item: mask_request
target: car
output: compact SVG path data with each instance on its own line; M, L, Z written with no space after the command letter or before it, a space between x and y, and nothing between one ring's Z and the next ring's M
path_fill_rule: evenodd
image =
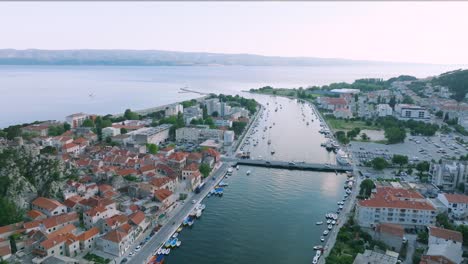
M131 257L135 255L135 253L133 251L129 253L128 256L129 257Z
M295 166L296 164L293 162L292 162L287 163L291 166Z
M269 165L272 163L269 161L264 162Z
M196 204L198 202L196 200L192 200L192 204Z
M135 249L135 251L137 251L141 250L141 246L139 244Z
M123 258L121 262L119 263L125 263L129 260L127 258Z

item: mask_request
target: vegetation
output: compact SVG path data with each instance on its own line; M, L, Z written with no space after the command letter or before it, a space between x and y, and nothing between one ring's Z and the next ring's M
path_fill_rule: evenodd
M127 120L139 120L140 118L139 114L135 112L133 112L129 109L126 109L124 113L124 118Z
M151 154L157 154L159 150L159 147L155 144L150 144L152 143L146 145L147 147L148 152Z
M366 179L361 182L360 187L359 198L362 199L366 199L370 197L372 191L375 187L375 185L373 181L369 179Z
M237 135L241 135L245 128L246 128L247 124L246 122L236 121L235 120L232 124L232 126L231 130L233 130L236 136Z
M337 131L335 134L335 136L339 143L344 144L348 144L350 141L348 137L347 137L345 132L343 131Z
M404 142L404 141L406 137L406 132L404 128L396 127L388 127L387 129L386 127L384 134L386 139L389 144L392 144Z
M139 178L136 177L131 175L127 175L123 177L125 178L124 179L128 181L135 182L139 181Z
M83 127L95 127L94 121L91 119L87 119L83 121L82 126Z
M0 198L0 212L2 212L0 215L0 226L2 226L12 224L23 220L24 210L17 208L17 207L14 203L10 201L2 194ZM1 189L4 189L3 185Z
M375 157L371 162L373 168L377 170L381 170L385 169L389 165L387 161L384 158L380 157Z
M70 129L69 126L69 124L65 123L63 125L51 126L48 129L48 135L51 136L57 136L62 135L62 134Z
M392 156L392 161L394 164L398 164L401 168L404 165L408 164L408 156L404 155L400 155L396 154Z
M329 255L326 259L326 264L352 264L357 254L364 252L365 249L374 249L374 247L378 247L382 250L386 250L388 247L383 242L373 240L370 235L361 230L359 226L355 224L351 216L347 223L339 230L334 247L331 250Z
M242 97L238 95L233 96L220 94L218 97L219 98L221 102L225 102L234 107L234 106L238 106L243 107L248 110L250 114L254 114L256 112L258 103L253 99L249 99Z
M199 170L201 174L202 174L204 178L208 177L211 171L211 167L207 164L205 163L203 163L199 166Z
M442 74L438 77L432 80L432 84L437 85L445 86L449 88L449 89L452 94L452 98L458 102L460 102L464 100L468 91L468 70L457 70Z
M107 264L111 262L111 260L110 259L106 259L91 253L87 253L83 258L89 261L91 261L97 264Z

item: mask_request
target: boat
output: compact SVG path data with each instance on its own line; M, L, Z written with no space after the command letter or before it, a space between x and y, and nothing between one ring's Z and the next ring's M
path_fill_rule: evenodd
M167 255L170 254L171 249L170 248L166 248L168 249L165 249L165 253L163 254Z
M336 223L336 221L334 220L330 223L333 225L337 224Z
M334 227L332 225L328 225L327 229L328 228L330 230Z
M251 171L249 170L245 173L248 175L250 175Z
M317 245L312 248L315 250L319 250L323 249L323 246L321 245Z
M157 255L155 262L152 263L159 264L163 264L164 262L164 256L163 254L158 254L160 255Z
M159 248L156 253L158 255L162 254L162 250L164 249L160 248Z
M196 213L196 217L199 218L200 218L202 214L202 210L197 210Z
M271 144L271 140L268 140L267 144L270 145Z
M343 209L344 207L345 206L341 205L340 204L339 209Z
M271 152L271 155L274 155L275 153L275 151L273 149Z
M229 185L230 184L223 182L225 181L221 181L218 185L220 187L225 187Z
M206 205L204 204L200 204L198 205L197 205L196 209L204 210L206 207Z
M325 223L330 224L331 224L332 220L328 219L330 220L326 220L328 221Z
M183 228L181 225L176 231L179 232L181 232Z
M350 165L351 162L350 161L349 157L343 150L339 149L336 155L336 162L341 165L346 166Z
M324 236L328 235L329 231L327 230L326 229L323 233Z
M181 243L181 242L179 239L176 243L176 246L179 247L180 247Z
M227 175L232 175L233 171L233 169L232 168L228 168L227 173Z
M172 237L173 238L177 238L179 234L179 232L178 234L177 232L173 234Z
M239 170L240 166L238 164L236 167L236 170Z
M323 223L323 221L318 221L320 222L316 222L316 225L322 225Z
M322 242L326 241L325 240L325 239L322 235L320 238L321 243Z

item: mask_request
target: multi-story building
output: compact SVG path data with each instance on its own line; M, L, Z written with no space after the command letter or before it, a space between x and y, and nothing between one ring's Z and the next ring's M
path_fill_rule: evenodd
M215 126L220 127L230 127L228 128L232 127L232 121L228 119L227 119L218 118L214 119L214 122Z
M377 105L377 116L379 117L392 116L393 114L393 109L387 104L381 104Z
M66 121L72 128L76 128L81 126L85 120L89 118L89 115L88 115L84 113L76 113L66 117Z
M468 169L466 164L461 162L444 160L441 164L437 163L432 163L430 169L430 173L432 177L431 182L435 185L441 189L445 191L453 191L457 188L460 183L464 184L466 182L468 173Z
M431 118L430 117L429 113L426 108L420 106L405 104L399 104L395 105L395 113L396 117L403 120L407 120L412 119L414 120L425 121Z
M167 106L165 109L165 115L166 117L175 116L179 114L184 112L184 109L182 105L180 104L174 104Z
M439 193L437 199L443 203L448 209L449 214L459 219L463 219L467 216L468 210L468 197L467 195L457 194Z
M224 134L224 140L223 140L225 145L230 146L228 145L232 145L235 139L235 135L234 131L225 131Z
M212 115L215 111L216 112L219 114L221 113L221 103L220 103L218 98L212 98L214 99L209 99L205 100L205 104L207 108L207 111L208 115Z
M378 187L376 193L372 194L371 198L359 201L356 206L356 213L355 217L358 224L363 227L374 227L381 223L392 223L410 227L420 227L434 224L436 215L436 207L419 193L415 191L400 188L386 187Z
M184 108L183 113L184 120L186 125L189 125L193 119L198 119L203 118L203 110L198 106L191 106L193 107Z
M136 143L141 144L146 144L150 143L158 145L163 142L165 142L168 138L169 140L169 131L172 126L171 124L163 124L156 127L142 128L129 133L128 134L132 135L133 138Z
M111 127L107 127L102 129L102 135L104 139L108 137L112 137L121 134L121 133L119 128Z
M176 141L179 142L188 142L199 143L209 139L218 140L222 141L224 132L223 130L215 129L209 129L208 127L204 126L198 126L196 127L188 127L180 128L176 130Z
M48 216L52 216L62 214L67 212L67 207L61 203L55 200L46 198L44 197L37 197L32 203L32 209L34 209L40 211Z

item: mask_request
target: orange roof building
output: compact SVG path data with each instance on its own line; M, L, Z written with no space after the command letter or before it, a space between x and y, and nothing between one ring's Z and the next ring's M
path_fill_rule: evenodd
M409 227L433 225L435 221L436 209L433 205L418 192L401 188L385 187L378 187L377 192L368 199L358 201L356 208L356 213L355 217L359 225L366 227L374 227L380 223L390 223L397 224Z

